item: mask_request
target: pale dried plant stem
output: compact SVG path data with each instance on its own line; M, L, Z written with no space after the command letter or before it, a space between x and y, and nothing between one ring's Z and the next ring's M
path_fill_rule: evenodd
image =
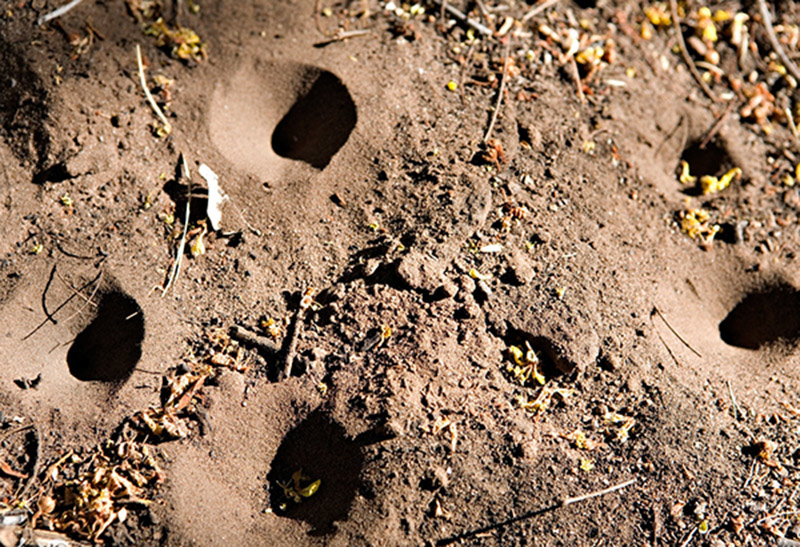
M164 129L167 134L171 133L172 128L170 123L156 102L149 89L148 89L144 73L144 68L142 60L141 49L137 43L136 48L137 60L140 82L148 102L155 113L161 121L163 123Z
M52 11L42 16L37 19L37 26L40 26L56 18L60 17L68 12L80 4L84 0L73 0L67 4Z

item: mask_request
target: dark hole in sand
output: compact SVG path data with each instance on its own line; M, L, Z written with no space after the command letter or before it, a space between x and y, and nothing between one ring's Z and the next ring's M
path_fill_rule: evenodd
M769 344L779 342L796 342L800 335L800 292L788 286L779 286L749 294L740 302L735 307L719 325L720 336L725 343L734 346L749 349L756 349Z
M124 380L131 374L141 356L141 345L145 331L144 317L141 309L134 299L120 292L109 292L102 296L95 319L78 335L67 353L67 361L70 372L76 379L83 381L103 381L110 382Z
M687 162L689 165L691 175L699 178L706 175L715 176L720 176L733 167L733 162L726 148L716 137L706 144L705 148L701 148L702 140L698 140L691 143L683 152L680 159ZM679 174L682 168L680 164L677 167Z
M277 125L272 135L272 148L279 155L286 158L303 161L318 169L326 167L333 157L346 142L357 121L356 108L346 87L336 76L329 72L322 71L305 95L301 96Z
M320 536L335 532L334 521L346 519L359 484L359 477L363 462L363 455L359 444L347 438L344 429L321 412L314 412L292 431L287 434L277 452L268 475L271 507L276 514L307 522L313 526L312 535ZM305 478L301 483L301 488L317 480L321 481L317 491L309 497L301 497L299 503L287 497L278 482L291 485L293 475L300 470Z

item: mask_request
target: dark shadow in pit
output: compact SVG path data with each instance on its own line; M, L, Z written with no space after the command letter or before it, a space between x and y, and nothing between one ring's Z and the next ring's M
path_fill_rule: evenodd
M309 535L322 536L336 532L335 521L346 519L359 484L359 477L363 463L363 455L358 444L346 437L344 429L320 411L313 413L285 437L273 461L267 478L269 485L271 507L276 514L309 523L313 528ZM306 486L316 480L321 480L316 492L308 497L301 497L299 503L287 497L279 483L292 485L292 475L301 470L304 477L301 486Z
M724 143L718 138L714 138L702 148L702 140L692 141L682 154L680 160L688 163L691 175L698 178L706 175L720 177L735 165ZM684 193L691 195L700 195L699 187L685 189ZM683 168L680 161L676 168L679 177Z
M555 344L549 339L543 336L536 336L527 332L509 327L505 339L507 347L515 346L526 352L528 347L534 350L539 360L538 371L548 380L571 373L573 367L560 358L555 348ZM503 356L507 365L512 363L511 354L507 353Z
M786 285L780 285L749 294L740 302L735 307L719 325L720 338L727 344L742 348L754 350L776 342L796 342L800 336L800 292Z
M278 124L273 132L271 141L273 150L282 157L305 162L318 169L324 169L348 139L357 121L356 107L347 89L340 79L330 72L322 71L311 86L308 92L300 97Z
M145 332L145 325L143 313L136 301L124 293L115 291L104 294L101 299L95 319L76 338L67 354L67 362L71 375L81 381L119 382L125 380L133 371L141 356L141 345Z

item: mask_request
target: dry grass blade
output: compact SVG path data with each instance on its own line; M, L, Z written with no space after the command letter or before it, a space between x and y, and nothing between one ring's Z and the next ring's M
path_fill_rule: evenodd
M168 134L171 133L172 128L170 123L165 116L153 97L149 89L148 89L144 73L144 68L142 60L141 49L137 43L136 48L138 71L142 88L150 105L163 124L164 131Z
M48 13L42 16L37 19L37 26L40 26L56 18L60 17L68 12L80 4L84 0L73 0L67 4Z
M186 238L188 230L190 215L190 207L192 191L191 184L191 179L188 166L186 162L185 157L181 155L182 166L187 182L188 187L187 196L187 200L184 223L184 227L171 274L166 285L162 290L162 298L177 278L179 274L186 243Z

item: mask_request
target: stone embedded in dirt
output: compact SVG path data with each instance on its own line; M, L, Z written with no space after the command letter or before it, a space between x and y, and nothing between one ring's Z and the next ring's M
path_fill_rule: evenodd
M110 159L110 155L107 147L98 143L83 145L76 154L65 161L65 169L70 178L88 174L96 174L106 169L109 164Z
M535 273L527 258L522 251L516 248L513 248L508 259L509 263L509 272L511 280L518 285L524 285L528 283L532 280Z
M430 257L417 250L412 250L398 262L396 269L396 273L404 283L414 290L432 293L443 284L443 277L444 265Z

